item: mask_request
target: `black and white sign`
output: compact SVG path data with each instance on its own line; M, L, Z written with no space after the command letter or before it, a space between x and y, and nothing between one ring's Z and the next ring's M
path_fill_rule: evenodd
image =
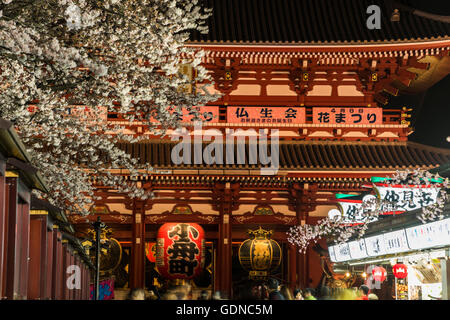
M405 229L408 242L410 249L421 249L428 248L436 246L449 245L450 243L450 219L445 219L443 220L429 223Z
M408 251L409 249L405 232L403 229L401 230L387 233L383 235L386 253L391 254Z
M335 246L334 247L335 256L337 261L339 262L351 260L348 243L343 243L345 244L339 244Z
M362 259L368 257L367 250L366 252L366 247L364 239L360 239L362 240L352 241L348 243L349 245L350 255L352 259Z
M365 238L366 247L368 255L371 256L376 256L386 254L385 246L384 243L384 239L383 235L380 235L376 236Z

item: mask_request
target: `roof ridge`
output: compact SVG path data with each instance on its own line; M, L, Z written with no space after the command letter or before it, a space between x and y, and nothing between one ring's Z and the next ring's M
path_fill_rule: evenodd
M223 41L212 40L188 41L185 43L189 44L223 45L253 45L257 46L264 45L291 45L314 46L321 45L329 47L346 46L356 46L376 44L387 44L410 43L430 42L431 43L439 41L450 40L450 35L444 35L446 36L428 37L406 38L400 39L378 40L350 40L337 41L333 40L329 41L281 41L245 41L241 40Z
M412 141L408 141L408 144L414 146L415 146L435 152L440 153L450 154L450 148L443 148L427 145Z

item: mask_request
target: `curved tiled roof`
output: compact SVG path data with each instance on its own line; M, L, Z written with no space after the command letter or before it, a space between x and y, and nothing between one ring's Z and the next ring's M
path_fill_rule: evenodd
M324 43L334 44L339 43L351 44L353 43L415 41L426 40L449 39L450 35L450 24L422 17L400 9L400 22L390 22L392 10L388 5L389 1L376 0L232 0L204 0L204 6L213 9L212 15L208 20L209 34L194 32L191 37L192 42L215 43L251 43L255 44L274 43L282 44L297 43L317 44ZM369 30L366 26L366 21L370 15L366 13L368 6L373 4L378 5L381 10L381 30ZM401 0L401 4L407 4L407 0Z
M411 142L351 142L329 141L290 141L288 142L280 142L280 169L305 170L368 169L395 169L424 167L428 168L444 164L450 161L450 150L431 147ZM211 169L218 168L255 169L260 168L261 164L248 164L248 148L246 148L246 164L226 165L184 164L174 165L171 160L171 151L175 144L174 142L150 141L132 144L126 143L119 144L120 148L139 160L141 164L149 163L156 168L200 168ZM192 164L194 151L191 150ZM223 148L224 162L226 153ZM235 145L235 156L237 150Z

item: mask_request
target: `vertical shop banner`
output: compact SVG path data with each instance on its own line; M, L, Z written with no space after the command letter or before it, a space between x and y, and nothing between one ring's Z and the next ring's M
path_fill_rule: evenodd
M313 124L382 124L383 120L382 115L382 108L354 107L350 108L346 107L345 108L339 107L313 107Z
M306 122L306 115L305 108L295 107L268 107L228 106L227 109L227 123L249 123L261 125L266 124L301 124Z
M114 298L114 280L112 279L108 279L100 281L99 288L99 300L113 300ZM92 283L90 286L90 300L94 300L94 286Z

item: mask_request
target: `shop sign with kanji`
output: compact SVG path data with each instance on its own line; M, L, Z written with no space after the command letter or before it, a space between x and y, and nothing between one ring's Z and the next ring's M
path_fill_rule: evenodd
M382 108L356 107L313 107L313 124L373 124L382 124L383 120L382 113Z
M333 209L329 211L328 216L333 219L338 221L344 225L354 225L364 223L368 223L373 222L378 220L377 218L368 216L368 212L374 209L369 207L367 208L363 208L363 202L368 201L376 197L370 194L362 195L336 194L336 198L338 199L337 204L339 210Z
M374 184L375 191L379 195L379 199L387 201L386 207L382 210L386 212L398 213L417 209L431 205L436 203L440 190L440 188L436 186L419 186L421 185L413 186L393 185L378 183Z
M275 124L279 125L286 124L301 124L306 122L306 115L305 108L295 107L285 107L271 106L267 107L265 106L259 107L237 106L229 106L227 109L227 123L247 123L256 125Z

